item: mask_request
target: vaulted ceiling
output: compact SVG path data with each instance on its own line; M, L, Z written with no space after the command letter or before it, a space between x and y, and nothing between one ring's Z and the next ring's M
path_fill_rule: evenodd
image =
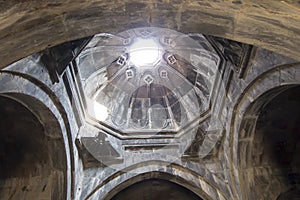
M20 153L14 148L0 151L0 158L8 163L0 167L8 171L0 198L11 196L15 188L19 191L14 197L19 199L25 195L40 198L37 194L58 199L103 199L128 197L133 192L147 197L184 196L188 194L179 187L185 187L203 199L263 199L272 198L285 199L298 193L300 162L297 156L299 149L299 114L291 114L299 108L299 87L293 87L300 82L300 1L290 0L189 0L183 1L155 0L111 0L59 0L49 1L27 0L0 1L0 111L0 126L0 134L4 139L3 146L21 146ZM159 35L154 41L166 48L155 63L159 67L139 68L133 65L133 43L127 44L127 36L118 46L113 38L119 34L138 29L177 31L189 37L188 51L181 54L183 38L175 39L178 49L174 50L172 45L163 43L172 34ZM110 118L101 120L89 113L89 100L94 100L104 107L114 103L116 109L111 109ZM187 113L197 113L184 122L184 112L177 112L181 107L171 101L182 103L188 109ZM182 98L181 89L186 92L201 89L201 93L188 98ZM35 170L38 166L42 173L36 173L40 181L22 175ZM23 146L19 137L26 138L31 145ZM142 131L142 119L146 116L146 131ZM44 149L37 154L32 150L32 146ZM122 129L122 120L133 124ZM202 51L201 57L192 53L197 49ZM43 155L47 157L42 164L37 163ZM37 189L26 194L30 185ZM21 158L20 162L15 162L14 155ZM125 46L127 51L115 51ZM40 183L50 180L51 184L45 185ZM145 186L153 190L144 193ZM175 122L173 127L164 122ZM208 78L201 79L205 71ZM198 105L193 102L203 103L203 108ZM34 141L28 140L35 133ZM208 80L213 80L211 87ZM172 75L169 81L164 80ZM166 132L160 130L167 127ZM208 73L212 68L214 73ZM19 120L13 120L20 115ZM101 87L107 83L108 87Z
M299 60L300 33L300 1L286 0L282 1L262 0L229 0L211 1L207 0L189 1L169 1L135 0L125 1L115 0L111 1L99 0L84 1L78 0L67 1L63 0L49 1L43 1L29 0L25 1L17 0L1 1L0 16L0 68L28 55L64 42L104 32L116 33L132 28L151 26L168 28L186 33L193 32L223 37L265 48Z

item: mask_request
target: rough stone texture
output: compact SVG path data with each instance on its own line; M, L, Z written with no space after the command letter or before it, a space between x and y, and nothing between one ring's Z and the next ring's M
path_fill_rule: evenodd
M32 112L16 101L10 98L1 96L0 99L1 110L0 127L1 146L0 155L0 180L1 178L0 195L0 199L28 199L35 198L42 199L65 198L65 187L64 172L66 165L64 158L63 142L51 133L58 131L54 126L50 126L46 122L44 127ZM50 127L46 134L44 128ZM51 120L50 115L47 120Z
M255 130L256 118L251 117L243 118L243 114L251 103L261 94L279 85L290 83L299 83L299 69L293 65L294 60L266 50L258 48L248 65L243 78L239 78L239 73L228 63L221 67L218 77L222 77L214 87L221 92L212 95L212 110L227 130L223 137L217 138L218 142L215 148L202 160L197 153L198 145L203 141L197 136L191 151L182 158L175 160L171 163L167 161L169 156L152 154L146 160L141 157L132 157L126 160L124 168L115 170L98 163L79 146L83 144L75 145L75 139L82 136L93 137L99 134L96 126L91 129L82 127L77 137L79 123L76 122L74 114L80 106L80 102L76 87L77 79L72 77L72 66L67 67L65 82L61 76L58 83L53 84L46 69L40 63L38 57L30 57L22 60L8 67L1 75L2 93L12 92L17 93L21 92L39 99L45 103L58 120L60 125L63 129L63 135L53 135L51 129L47 128L47 135L53 138L63 138L67 156L67 170L64 177L68 176L67 189L67 199L108 199L112 197L106 193L113 195L117 193L125 187L140 181L146 177L164 179L186 187L204 199L241 199L258 198L257 194L264 193L267 197L271 195L265 192L274 190L278 191L274 197L280 194L285 195L294 195L280 178L270 182L270 177L277 173L276 168L259 168L244 170L242 166L246 166L250 163L258 163L263 162L259 156L263 153L262 137L257 136L255 143L251 142L251 131ZM244 130L238 131L230 129L230 118L239 117L234 124L243 124ZM36 104L32 105L28 100L15 96L24 102L33 112L42 110ZM204 131L216 122L208 117L201 126ZM36 183L35 179L30 179L26 187L33 187ZM117 139L103 139L102 144L115 141L118 145ZM214 133L210 131L206 133L206 137L213 138ZM39 119L47 121L43 114L38 114ZM251 181L260 186L249 190L250 186L254 186ZM68 96L67 87L71 87L72 94ZM234 111L235 105L240 105L241 109ZM53 187L61 188L58 183L53 183ZM40 80L40 87L36 86L36 79ZM46 176L39 181L50 181ZM5 184L10 185L12 180L7 179ZM63 128L70 125L69 133ZM133 142L123 143L130 147ZM24 81L22 77L26 77L29 81ZM143 142L153 142L151 139ZM77 148L80 152L81 156L78 155ZM58 149L54 144L53 149ZM53 159L65 159L59 157ZM248 191L256 191L254 194ZM267 100L272 97L266 96ZM208 145L202 144L203 148ZM238 122L243 119L247 121ZM270 158L266 157L265 162ZM19 179L20 184L24 183ZM39 191L38 186L35 191ZM75 173L71 173L73 169Z
M48 199L73 199L73 190L76 184L73 177L75 177L72 171L76 169L80 163L75 163L75 157L78 158L77 152L73 150L75 147L75 143L70 141L75 141L77 126L66 90L62 80L60 78L60 84L53 84L46 69L40 65L38 56L34 56L22 60L11 65L1 72L0 79L1 84L0 91L0 96L11 98L19 102L30 110L42 124L43 128L43 132L46 136L49 151L47 156L49 156L51 161L47 165L48 169L52 169L51 175L47 176L28 177L25 181L20 178L15 180L17 182L16 189L18 190L19 186L32 188L33 194L29 195L16 193L16 198L21 198L30 199L34 193L43 192L43 188L39 191L40 185L37 181L45 182L49 181L49 186L48 193L41 196L46 195ZM7 179L2 179L4 194L13 195L13 190L7 190L6 184L13 184L13 180ZM40 149L35 144L35 149ZM16 135L21 134L16 132Z
M243 79L238 79L236 73L233 77L228 93L227 105L229 108L228 116L231 122L226 124L227 130L224 147L226 152L224 156L229 165L232 182L232 188L236 193L238 199L252 199L277 198L278 194L284 192L288 186L280 176L276 167L267 161L273 159L270 154L265 150L271 148L261 144L257 145L258 141L262 140L262 136L257 129L255 132L257 117L262 110L261 106L265 106L273 98L281 92L280 87L287 89L292 84L299 84L299 65L293 61L278 55L261 49L257 49L256 53L249 66ZM252 168L251 165L257 162L264 162L263 167ZM272 90L276 91L258 100L258 97ZM257 158L256 154L260 154L263 150L263 158ZM259 106L252 106L254 101ZM247 114L248 110L255 114ZM254 133L257 140L253 141ZM261 123L268 124L267 120ZM300 167L296 163L295 168Z
M151 199L162 199L185 200L201 200L198 196L193 193L185 188L171 182L165 181L158 179L148 179L150 180L145 180L132 185L122 190L122 191L112 198L112 200L130 200Z
M127 186L148 178L157 178L167 180L185 187L204 199L260 199L272 197L282 199L295 196L299 190L284 182L284 177L277 176L273 181L274 174L280 174L281 170L273 166L261 132L255 125L261 110L257 111L256 115L249 115L247 111L252 109L253 101L265 106L274 96L269 94L262 99L258 98L276 87L300 83L299 55L299 2L293 1L184 1L164 1L158 2L142 1L63 1L48 2L47 1L2 1L0 19L0 68L30 54L63 42L103 32L115 33L131 28L146 26L158 26L170 28L184 32L204 33L232 39L276 51L277 54L261 48L255 48L242 76L229 62L224 62L220 69L214 91L221 91L212 94L212 113L218 117L225 130L221 138L214 138L213 132L207 132L207 137L218 141L215 149L201 149L212 152L204 159L194 155L199 149L196 144L203 141L200 134L186 156L171 163L165 161L169 158L164 155L150 155L147 161L135 156L125 161L126 166L118 171L101 164L97 165L94 160L88 164L91 155L80 156L83 151L79 145L75 146L75 140L80 142L80 127L84 109L80 97L80 79L71 76L75 73L70 65L63 76L58 76L58 83L53 83L46 68L40 63L38 54L13 64L0 73L0 95L7 95L19 101L31 110L42 123L46 136L53 140L61 140L60 145L52 144L48 149L59 150L65 155L53 152L49 153L53 161L53 167L60 172L52 176L37 176L28 180L5 179L4 194L12 194L9 189L13 184L17 192L14 197L31 199L36 192L44 198L41 190L45 191L47 198L52 195L53 199L59 199L58 195L65 195L67 199L109 199ZM49 187L41 188L39 183L48 182L52 185L53 191ZM214 120L209 119L204 122L206 129L211 124L216 124ZM42 106L23 95L32 97L40 102ZM253 167L248 163L267 166L262 167ZM277 53L290 56L295 59L288 58ZM51 128L58 125L60 131ZM29 193L30 188L36 188ZM85 132L86 136L92 132ZM298 168L297 164L292 167Z
M219 36L262 47L299 59L300 23L299 2L290 0L281 1L263 0L251 1L247 0L235 1L228 0L214 1L203 0L195 1L138 1L134 0L128 1L101 1L97 0L87 1L66 1L58 0L53 2L32 0L28 1L1 1L0 26L0 40L1 44L0 51L1 68L17 60L33 53L64 42L92 35L101 32L119 32L127 29L148 26L153 26L169 28L186 33L193 32Z
M264 101L278 92L276 89L261 97L255 102L253 108L247 112L248 116L245 117L249 125L242 125L243 131L250 133L247 137L239 138L239 151L238 155L240 172L240 183L243 187L245 198L268 199L266 198L275 199L283 192L291 188L297 188L299 184L299 163L298 158L299 144L298 142L300 134L299 129L299 97L299 86L292 88L284 88L282 92L266 105ZM258 113L256 113L257 107L263 106Z

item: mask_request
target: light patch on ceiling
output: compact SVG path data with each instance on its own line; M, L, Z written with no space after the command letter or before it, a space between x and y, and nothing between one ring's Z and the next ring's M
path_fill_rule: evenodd
M107 107L95 101L94 102L94 110L95 118L100 121L105 121L108 116L108 111Z
M161 57L161 48L154 39L149 38L145 39L141 38L136 38L136 41L129 47L129 51L130 61L135 65L139 67L142 66L146 66L153 65L157 62L158 62Z

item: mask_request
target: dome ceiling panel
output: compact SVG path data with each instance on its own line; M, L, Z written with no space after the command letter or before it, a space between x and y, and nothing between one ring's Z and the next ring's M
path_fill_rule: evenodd
M148 27L128 30L116 35L106 34L99 34L94 37L77 58L77 63L80 70L81 77L85 84L84 89L87 100L89 117L97 123L103 123L122 134L157 133L166 132L174 134L193 123L200 115L209 109L210 95L220 61L219 57L205 37L199 34L187 35L168 29Z

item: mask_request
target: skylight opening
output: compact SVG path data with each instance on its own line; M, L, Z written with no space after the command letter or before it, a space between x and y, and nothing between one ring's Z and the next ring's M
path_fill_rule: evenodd
M141 38L137 38L135 42L130 46L129 51L130 61L135 65L139 67L155 65L160 59L161 57L161 53L162 49L154 39L150 38L145 39Z
M105 121L108 116L108 111L107 107L95 101L94 104L94 110L95 118L100 121Z

